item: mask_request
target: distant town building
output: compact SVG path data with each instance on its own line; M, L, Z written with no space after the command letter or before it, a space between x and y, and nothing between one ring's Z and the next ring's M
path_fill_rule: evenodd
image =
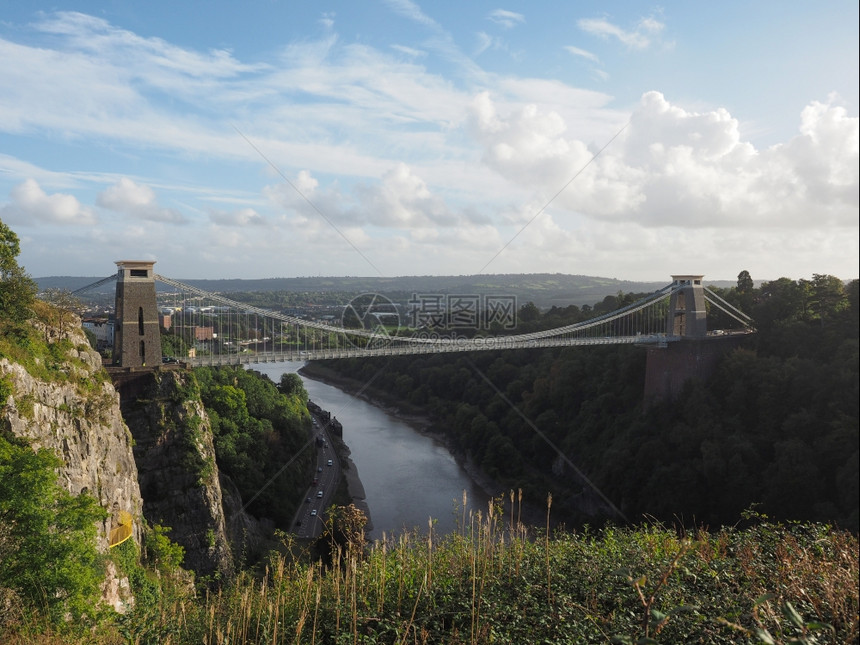
M198 341L213 340L215 336L214 332L214 328L211 326L206 327L200 326L194 326L190 328L194 331L193 332L195 340Z
M96 347L97 350L102 350L108 347L112 347L114 342L114 322L110 320L102 318L94 319L86 319L82 321L82 327L90 332L95 336L97 344Z
M170 314L161 313L159 316L159 323L162 328L166 330L170 330L172 323L172 317Z

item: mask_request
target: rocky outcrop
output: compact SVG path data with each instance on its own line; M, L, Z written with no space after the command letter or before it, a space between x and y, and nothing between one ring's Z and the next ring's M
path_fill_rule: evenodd
M63 343L68 349L52 368L64 377L47 380L33 376L21 365L0 357L0 377L11 385L11 394L6 401L0 402L0 425L16 436L29 439L34 448L46 448L57 454L64 461L59 473L61 484L74 496L86 491L111 514L99 529L99 548L107 552L110 529L120 525L120 513L129 513L133 519L133 538L140 543L142 501L132 449L132 437L121 415L118 394L104 372L99 354L90 348L78 321L72 321L61 329L44 327L40 329L51 343Z
M216 464L211 425L192 375L182 370L158 369L141 373L132 381L126 381L124 387L134 391L135 396L122 396L122 412L134 438L134 452L143 499L143 512L149 523L171 527L170 539L185 548L185 567L193 570L198 575L214 580L232 576L234 565L226 530L218 468Z
M278 545L272 540L276 527L272 520L265 518L257 518L246 512L240 492L234 482L222 472L220 478L222 494L228 536L235 557L244 563L255 562Z
M204 577L223 578L233 573L233 560L226 533L221 491L210 424L192 376L182 369L143 370L110 375L99 354L91 348L77 318L68 313L63 325L50 326L32 321L51 348L49 366L36 360L16 362L0 357L0 378L3 392L9 393L5 401L0 401L0 428L29 441L35 449L47 448L63 459L59 474L61 484L72 494L90 493L110 514L98 531L100 551L108 552L110 531L120 526L128 513L132 518L132 538L141 545L143 522L171 527L170 539L185 548L185 567ZM109 574L105 589L127 585Z

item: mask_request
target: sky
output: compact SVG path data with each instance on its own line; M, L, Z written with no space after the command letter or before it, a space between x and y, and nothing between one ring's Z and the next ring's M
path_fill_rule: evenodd
M671 274L703 274L706 280L733 280L744 269L756 280L811 278L815 274L858 277L858 2L758 2L517 2L384 0L295 2L281 0L55 1L51 4L21 0L0 6L0 217L20 238L19 262L31 276L111 276L120 260L153 260L158 274L181 279L558 273L669 282Z

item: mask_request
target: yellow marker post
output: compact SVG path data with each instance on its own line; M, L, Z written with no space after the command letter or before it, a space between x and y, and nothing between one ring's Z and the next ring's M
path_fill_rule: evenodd
M109 535L109 548L112 548L120 544L132 536L133 528L133 520L131 514L125 511L120 511L119 518L119 526L112 528Z

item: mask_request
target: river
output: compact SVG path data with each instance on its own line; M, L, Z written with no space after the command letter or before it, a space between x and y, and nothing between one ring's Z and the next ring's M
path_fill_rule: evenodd
M338 419L343 426L343 439L351 452L351 457L364 488L372 522L369 539L378 539L412 529L427 533L429 519L434 519L434 531L438 534L447 534L456 531L463 518L463 493L467 495L466 518L470 510L486 512L489 497L465 472L442 444L384 410L328 384L302 377L310 399ZM283 373L295 372L303 366L300 362L274 364L252 364L248 368L263 373L278 384Z

